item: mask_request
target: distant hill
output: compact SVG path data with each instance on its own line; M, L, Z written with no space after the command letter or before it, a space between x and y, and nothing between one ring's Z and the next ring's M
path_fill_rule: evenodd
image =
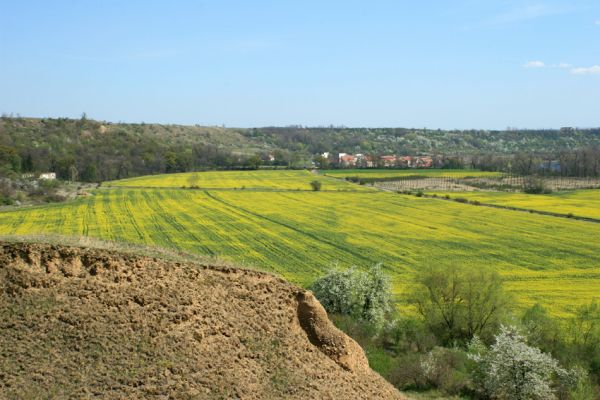
M157 173L182 172L204 168L255 168L260 165L303 167L308 166L315 155L325 152L340 152L374 154L440 154L449 155L512 154L520 152L535 153L548 153L600 145L600 129L520 130L495 131L481 130L436 130L395 128L293 127L233 128L173 125L112 123L85 119L40 119L3 116L0 120L0 172L11 168L19 172L42 171L53 171L65 179L73 177L85 181L104 181Z

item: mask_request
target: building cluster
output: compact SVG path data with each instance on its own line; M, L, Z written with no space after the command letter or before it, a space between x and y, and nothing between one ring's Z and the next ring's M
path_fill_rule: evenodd
M355 154L339 153L337 160L340 167L363 167L367 168L384 167L417 168L432 168L434 164L434 159L430 156L400 156L392 155L372 156L361 154ZM330 153L325 153L321 156L325 158L330 158Z

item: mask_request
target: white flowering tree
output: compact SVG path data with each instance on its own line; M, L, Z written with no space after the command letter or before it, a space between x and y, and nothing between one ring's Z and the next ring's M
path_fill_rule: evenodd
M386 314L391 310L391 286L388 277L383 273L381 265L377 264L366 271L360 270L354 267L345 270L333 269L316 281L311 287L314 294L328 312L348 315L369 321L380 327L384 324Z
M474 375L475 382L490 398L501 399L527 400L534 399L547 400L556 398L552 386L553 376L568 375L568 372L558 366L558 362L549 355L541 352L538 348L527 345L525 338L516 328L502 326L499 334L495 338L495 343L488 348L476 337L472 341L469 350L469 356L477 366Z

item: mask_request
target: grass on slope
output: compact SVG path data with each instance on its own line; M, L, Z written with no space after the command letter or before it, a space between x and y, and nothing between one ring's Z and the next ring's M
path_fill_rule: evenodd
M440 196L448 195L452 198L463 198L474 201L478 201L484 204L488 204L513 207L530 210L536 210L561 214L571 214L581 217L600 219L600 190L586 189L584 190L555 192L551 194L544 195L504 192L426 192L429 194L436 194Z
M374 179L388 179L396 177L400 179L417 176L424 178L455 178L478 177L499 177L502 173L476 170L467 170L423 169L340 169L336 170L324 170L321 174L337 178L354 177Z
M357 185L314 174L306 170L256 170L254 171L215 171L154 175L138 177L103 183L106 186L133 187L157 187L168 188L195 187L205 189L257 189L290 190L311 190L310 182L316 180L321 182L323 191L334 190L368 190Z
M94 196L73 202L0 213L0 235L46 234L83 235L108 240L115 240L177 249L192 253L213 256L279 273L296 284L307 285L334 263L363 266L382 261L393 279L395 292L399 297L411 285L412 271L432 265L451 267L462 265L496 269L509 280L508 284L523 306L541 302L558 314L567 313L579 304L588 302L600 294L599 243L600 225L551 217L378 192L307 192L195 191L175 189L114 189L96 191Z

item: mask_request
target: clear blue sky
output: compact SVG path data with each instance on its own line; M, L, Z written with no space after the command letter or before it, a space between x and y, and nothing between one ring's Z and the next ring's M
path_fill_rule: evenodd
M120 1L0 0L0 112L42 117L78 117L85 111L89 118L113 121L148 122L238 126L301 125L391 126L441 128L474 128L600 126L600 0L565 1L473 0L424 1L283 0L261 1Z

